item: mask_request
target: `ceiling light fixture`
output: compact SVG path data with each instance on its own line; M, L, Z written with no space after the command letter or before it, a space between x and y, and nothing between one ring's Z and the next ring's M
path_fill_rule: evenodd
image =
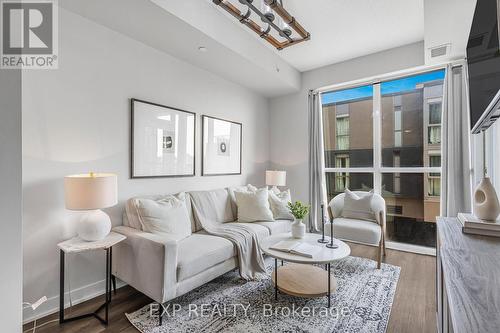
M310 39L310 35L283 6L282 0L232 0L239 3L244 8L240 9L229 0L213 0L213 3L221 7L233 16L241 23L245 25L279 50L299 43ZM260 25L250 17L257 16L262 21L262 25ZM271 31L277 32L276 36L272 35ZM254 4L260 1L260 6Z
M207 52L207 48L203 46L199 46L201 47L198 47L198 50L201 52Z

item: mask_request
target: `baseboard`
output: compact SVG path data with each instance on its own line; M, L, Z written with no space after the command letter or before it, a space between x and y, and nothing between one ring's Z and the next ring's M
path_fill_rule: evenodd
M71 291L72 304L75 305L99 296L105 294L105 279L91 284L77 288ZM50 298L35 311L31 310L31 308L27 308L23 310L23 324L29 323L33 321L55 313L59 311L59 295ZM65 308L70 307L69 296L69 292L65 292ZM127 284L117 279L117 288L121 288Z
M412 244L402 243L391 241L386 241L386 248L388 249L400 251L431 256L436 256L436 249L434 248ZM374 247L379 247L379 245L360 242L352 241L353 240L340 239L348 243L352 243L357 244Z

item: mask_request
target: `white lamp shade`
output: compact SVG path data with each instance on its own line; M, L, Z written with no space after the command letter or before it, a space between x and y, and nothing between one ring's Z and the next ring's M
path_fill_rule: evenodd
M286 184L286 171L272 171L268 170L267 172L266 170L266 185L273 186L285 186Z
M117 177L115 174L101 173L93 173L89 174L84 174L67 176L64 178L65 198L66 208L70 210L93 210L105 208L113 206L117 204Z

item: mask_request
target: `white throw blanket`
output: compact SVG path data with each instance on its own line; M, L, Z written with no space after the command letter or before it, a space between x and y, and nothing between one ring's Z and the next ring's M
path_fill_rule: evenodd
M239 269L240 275L243 279L248 280L255 279L257 273L265 273L266 271L263 257L259 247L256 233L250 228L243 224L227 224L219 223L209 218L208 219L201 208L196 203L204 199L193 193L192 196L192 203L193 211L198 221L205 231L212 235L222 237L228 239L237 247L239 263Z

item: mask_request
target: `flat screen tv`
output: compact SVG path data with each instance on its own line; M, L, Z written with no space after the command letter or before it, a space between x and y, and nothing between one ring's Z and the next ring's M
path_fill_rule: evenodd
M469 79L470 101L470 112L471 128L474 128L489 105L500 90L500 51L499 28L500 0L478 0L475 11L467 47L467 56Z

